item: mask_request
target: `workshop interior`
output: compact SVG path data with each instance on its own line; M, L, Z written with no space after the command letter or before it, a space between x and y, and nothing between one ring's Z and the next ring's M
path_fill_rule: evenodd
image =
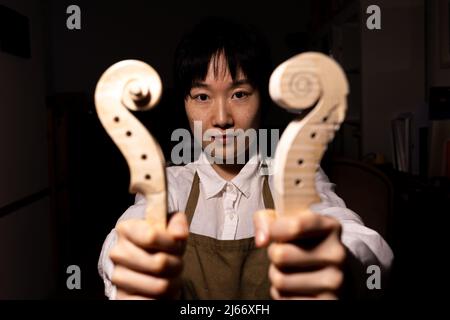
M344 70L349 86L347 114L323 158L321 166L348 207L360 215L365 224L379 233L391 247L395 257L384 299L415 295L418 290L440 277L436 243L442 242L441 218L450 210L450 1L438 0L314 0L248 3L240 1L212 2L170 1L0 0L0 299L105 299L103 282L98 273L97 265L103 242L120 216L136 199L129 191L130 173L125 159L106 133L97 116L94 99L97 82L107 68L120 60L135 59L149 63L161 76L163 92L159 105L150 111L136 115L158 141L166 159L170 159L171 151L175 144L171 135L176 128L190 129L183 109L174 98L172 66L176 45L183 33L204 16L221 16L256 25L267 36L274 66L299 53L317 51L331 56ZM272 105L263 120L268 128L285 129L293 116ZM81 272L81 288L68 288L67 281L71 274L71 266L77 266ZM375 5L380 11L380 21L374 23L369 7ZM80 21L73 21L76 12Z

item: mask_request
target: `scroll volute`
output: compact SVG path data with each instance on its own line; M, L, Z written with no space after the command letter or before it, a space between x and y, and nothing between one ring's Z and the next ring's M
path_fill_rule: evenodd
M274 200L277 213L281 215L297 214L301 212L307 212L311 204L321 201L316 189L315 179L322 157L329 143L334 137L345 117L347 106L348 83L341 67L331 58L321 53L308 52L294 56L277 67L271 77L269 87L271 97L275 103L291 112L298 113L307 112L306 116L300 116L291 121L281 137L275 153L274 168Z
M98 82L95 93L95 103L98 116L108 134L120 150L127 162L130 172L130 192L134 193L138 192L144 195L147 201L146 218L152 224L158 227L165 228L166 224L167 206L165 167L165 160L159 144L144 126L129 110L138 111L143 111L151 109L159 102L162 92L162 84L158 73L150 66L143 62L135 60L125 60L115 64L105 71Z

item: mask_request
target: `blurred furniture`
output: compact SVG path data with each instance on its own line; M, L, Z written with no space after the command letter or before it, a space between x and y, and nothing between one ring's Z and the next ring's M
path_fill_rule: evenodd
M362 219L365 225L379 232L388 242L391 238L390 229L392 223L394 192L392 184L388 178L382 171L371 165L363 162L345 158L333 158L329 164L328 174L330 181L336 184L336 192L345 202L348 208L357 213Z

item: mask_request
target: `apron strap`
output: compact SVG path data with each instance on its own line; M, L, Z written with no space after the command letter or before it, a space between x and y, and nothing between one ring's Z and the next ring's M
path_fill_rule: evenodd
M199 183L200 185L200 181L197 171L195 173L193 181L187 203L185 210L186 216L187 214L188 226L190 226L198 201L200 190ZM263 189L262 193L264 205L266 209L274 209L274 203L272 195L270 189L268 181L268 175L264 175Z
M268 175L264 175L264 179L263 186L262 194L264 203L266 209L275 209L274 202L271 191L269 186L268 179Z
M185 210L185 214L187 215L188 226L190 227L191 223L198 201L200 188L199 189L199 184L200 180L197 172L196 170L194 177L190 192Z

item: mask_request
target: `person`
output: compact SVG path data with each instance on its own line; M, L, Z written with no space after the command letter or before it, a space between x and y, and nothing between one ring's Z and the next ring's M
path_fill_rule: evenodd
M145 198L137 193L134 204L122 215L104 243L99 261L99 272L105 283L105 295L111 299L331 299L345 297L350 287L365 286L367 275L364 268L370 265L378 265L384 275L388 273L393 259L393 254L389 246L378 233L364 226L358 215L346 207L344 201L333 192L334 187L321 168L316 175L316 187L322 201L310 207L314 214L283 217L278 217L268 209L273 208L273 177L270 173L272 162L251 151L252 142L247 139L243 146L235 142L234 130L258 129L268 100L268 81L272 68L267 44L262 36L251 28L223 19L205 19L181 40L175 55L175 90L184 102L185 109L192 131L196 122L202 125L202 133L211 132L210 139L202 139L201 144L203 150L197 160L183 166L167 167L168 195L168 208L171 213L166 230L156 230L144 220ZM234 160L244 153L245 162L219 160ZM265 165L269 170L261 170Z

